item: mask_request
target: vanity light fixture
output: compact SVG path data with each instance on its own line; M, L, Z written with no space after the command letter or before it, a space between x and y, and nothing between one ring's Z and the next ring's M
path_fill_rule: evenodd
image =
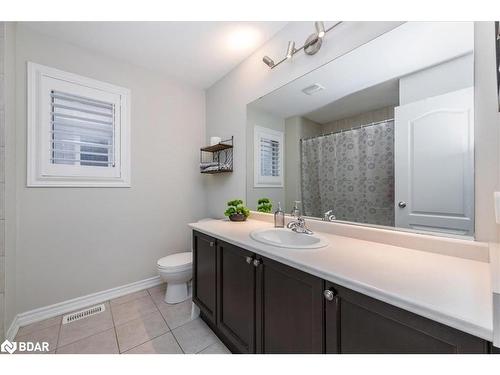
M286 58L288 59L292 58L292 57L295 52L295 42L291 41L289 41L287 49Z
M269 68L273 68L273 67L275 64L273 60L269 57L268 56L264 56L262 60L263 60L263 61Z
M309 55L314 55L320 50L323 40L327 33L342 23L342 21L338 21L329 28L325 29L324 23L320 21L316 21L314 24L316 31L307 38L303 46L296 49L294 41L289 41L287 50L285 58L282 59L276 63L267 54L262 60L271 70L285 61L291 59L293 55L302 50Z
M320 21L316 21L315 24L315 26L317 33L318 38L322 38L325 36L325 32L324 23Z

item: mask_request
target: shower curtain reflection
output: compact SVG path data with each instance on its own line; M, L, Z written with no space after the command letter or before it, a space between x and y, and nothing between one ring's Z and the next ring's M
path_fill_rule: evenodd
M332 210L339 220L390 226L394 226L394 123L391 119L383 122L373 124L358 128L308 139L301 140L301 189L304 214L308 216L322 217L327 210Z

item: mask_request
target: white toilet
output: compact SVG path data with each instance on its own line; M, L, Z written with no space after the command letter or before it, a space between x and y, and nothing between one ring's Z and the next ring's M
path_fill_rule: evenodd
M179 303L184 301L190 297L189 283L192 278L192 252L181 252L164 257L158 260L157 265L159 274L162 280L167 283L165 302L171 304Z

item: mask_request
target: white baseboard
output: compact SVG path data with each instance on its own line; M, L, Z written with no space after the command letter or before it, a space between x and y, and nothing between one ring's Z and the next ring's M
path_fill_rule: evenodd
M18 322L18 316L16 315L13 320L10 326L6 332L5 333L5 339L11 341L13 341L14 340L18 330L20 327L19 323Z
M156 276L150 278L114 288L80 297L69 300L48 306L17 314L6 333L6 339L11 341L15 339L18 329L23 326L40 321L63 314L84 308L95 304L100 303L131 293L153 287L162 283L160 276Z

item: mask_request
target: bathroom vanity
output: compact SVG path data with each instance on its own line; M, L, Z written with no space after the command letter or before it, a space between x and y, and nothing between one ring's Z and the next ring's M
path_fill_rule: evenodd
M234 353L491 353L492 326L491 297L488 263L323 233L329 245L318 249L286 249L259 243L249 236L252 231L272 227L271 223L258 220L250 220L244 223L231 223L221 220L209 220L189 225L193 230L193 300L201 310L201 317Z

